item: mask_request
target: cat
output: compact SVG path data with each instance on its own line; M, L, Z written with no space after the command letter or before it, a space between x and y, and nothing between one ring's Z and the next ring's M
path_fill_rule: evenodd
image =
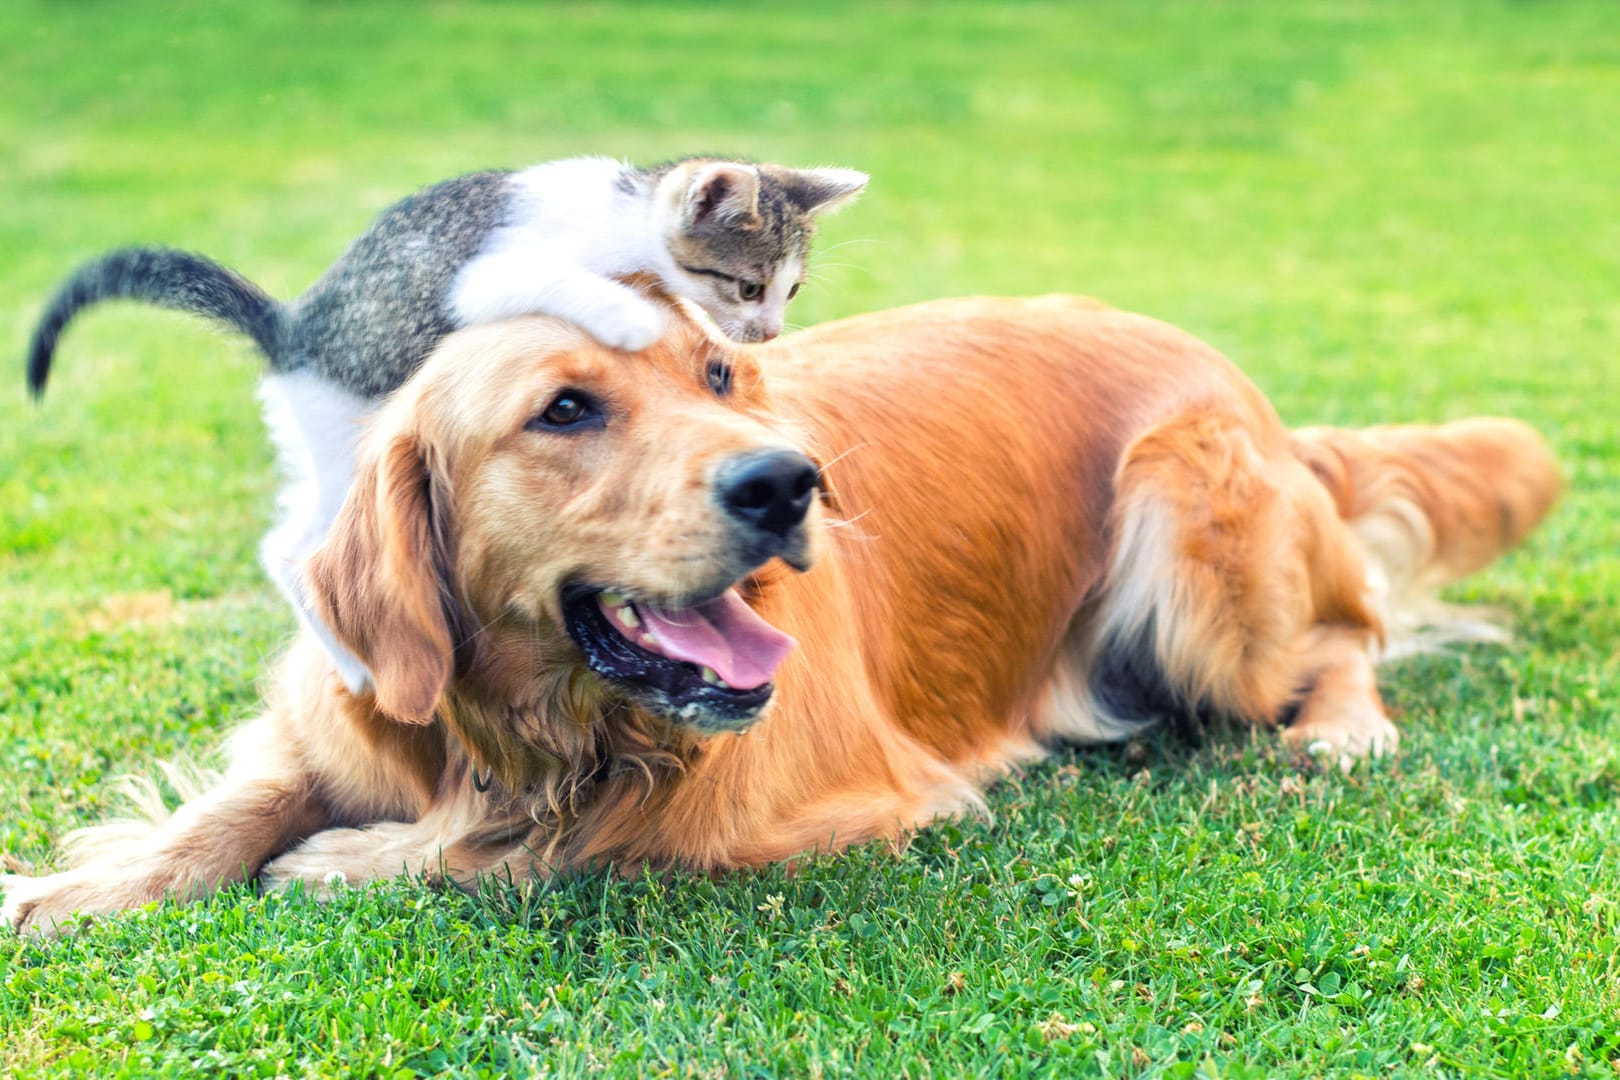
M34 331L27 377L33 395L42 394L60 335L79 310L106 299L134 299L227 322L250 337L269 360L260 395L288 483L280 497L282 519L261 545L262 561L303 622L320 639L351 692L364 693L372 686L370 672L322 624L306 598L301 563L323 540L352 484L358 431L383 396L404 383L446 335L459 328L524 314L546 314L572 321L607 347L637 352L658 340L663 322L662 308L620 278L648 274L670 293L698 305L732 340L764 341L782 332L785 307L802 285L815 217L858 197L869 177L849 168L798 169L694 157L643 170L606 157L551 161L518 172L486 171L442 182L389 206L301 298L282 304L239 275L205 256L164 248L117 249L79 267L57 290Z

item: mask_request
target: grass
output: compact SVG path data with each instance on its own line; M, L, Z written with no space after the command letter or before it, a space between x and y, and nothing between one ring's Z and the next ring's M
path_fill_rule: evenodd
M378 208L421 183L471 169L598 151L645 161L704 149L869 169L872 191L825 228L813 283L793 311L807 323L951 293L1081 291L1182 324L1238 358L1292 422L1353 424L1499 413L1529 418L1556 443L1571 485L1565 504L1529 545L1456 593L1512 612L1519 640L1392 668L1385 692L1406 734L1401 757L1346 777L1300 771L1265 740L1231 735L1062 755L993 790L994 821L938 824L899 855L869 847L785 873L627 882L589 875L530 896L496 889L474 899L400 884L348 893L328 907L235 889L205 904L137 911L49 949L0 939L0 1072L14 1075L548 1073L776 1075L1607 1075L1620 1052L1620 750L1620 358L1620 141L1613 137L1620 35L1610 3L971 4L743 5L155 5L13 1L0 20L0 346L16 355L52 282L77 260L123 241L167 242L215 254L284 296L305 287ZM247 347L173 315L125 307L76 326L43 409L25 401L19 360L0 420L0 853L45 868L63 831L104 815L113 776L207 749L256 707L256 680L293 625L254 561L275 484L251 389L259 366Z

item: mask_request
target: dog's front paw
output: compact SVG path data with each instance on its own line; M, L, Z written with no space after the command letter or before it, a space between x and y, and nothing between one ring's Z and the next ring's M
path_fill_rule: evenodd
M331 829L316 834L292 850L265 864L258 875L260 886L267 892L284 892L296 885L301 886L305 894L322 901L330 900L341 888L399 874L403 869L403 857L389 854L389 844L379 825L366 829Z
M350 881L341 870L332 870L320 875L319 868L302 865L295 859L285 858L274 860L262 868L257 879L261 890L266 893L284 893L298 887L304 895L323 903L332 900L340 889L349 885Z
M323 902L331 900L340 889L351 884L347 874L320 861L307 858L296 851L270 861L262 867L257 878L261 890L266 893L285 893L297 887L308 897Z
M0 875L0 923L14 932L21 933L30 909L26 894L29 880L19 875Z
M85 917L82 892L65 874L34 878L15 875L2 875L0 879L0 894L5 898L0 907L0 923L17 934L53 937L68 931Z

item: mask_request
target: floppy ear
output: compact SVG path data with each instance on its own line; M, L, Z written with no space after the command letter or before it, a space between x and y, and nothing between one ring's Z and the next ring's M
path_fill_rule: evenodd
M692 176L683 202L683 222L689 229L710 223L733 228L757 228L760 222L758 211L759 177L752 167L730 163L716 163L699 168Z
M803 170L772 166L769 177L781 186L788 199L804 214L815 215L836 209L854 200L865 188L869 179L867 174L848 168L824 168Z
M454 671L456 648L446 610L447 538L435 513L433 480L424 451L413 436L402 435L389 442L380 453L364 457L355 483L325 543L306 564L311 597L324 624L372 671L378 710L405 723L429 723Z

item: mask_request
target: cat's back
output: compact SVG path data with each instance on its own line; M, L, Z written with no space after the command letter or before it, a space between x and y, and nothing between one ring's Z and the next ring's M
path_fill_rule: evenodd
M383 211L351 247L388 246L396 239L423 238L431 240L447 252L462 253L462 259L470 258L491 230L505 223L509 215L516 174L505 170L486 170L439 182L402 199Z
M282 370L309 368L366 397L376 397L393 390L408 377L443 336L455 328L444 302L457 271L481 250L491 233L508 223L514 210L514 173L487 170L440 182L406 197L385 209L306 293L291 305L286 353L275 366Z
M492 231L507 223L512 213L515 173L492 169L439 182L394 203L377 216L367 230L355 240L304 297L309 299L326 285L360 270L369 278L379 273L405 273L429 261L457 267L475 255Z
M513 213L496 246L544 243L554 256L588 266L600 273L631 272L644 269L644 249L649 238L647 220L649 187L647 175L622 161L606 157L577 157L538 164L510 175Z

